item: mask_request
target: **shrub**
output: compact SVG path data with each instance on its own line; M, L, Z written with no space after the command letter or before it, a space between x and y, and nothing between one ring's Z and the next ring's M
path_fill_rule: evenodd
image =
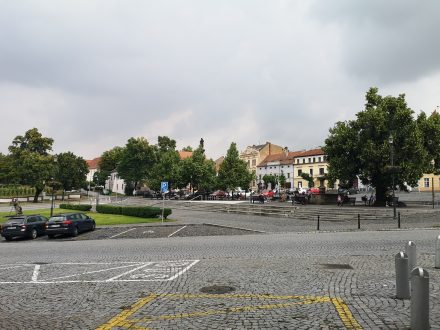
M162 209L157 207L141 206L126 206L128 207L123 206L103 205L98 205L96 209L98 213L111 214L117 214L145 218L156 218L161 217L162 213ZM166 219L172 212L172 210L168 208L164 208L164 218Z
M86 212L91 210L92 206L93 205L81 204L61 204L58 206L62 209L66 209L75 210L84 211Z

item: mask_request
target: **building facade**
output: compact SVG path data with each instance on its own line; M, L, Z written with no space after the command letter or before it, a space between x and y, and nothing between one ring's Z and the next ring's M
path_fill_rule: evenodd
M251 172L257 173L257 165L260 163L269 155L282 153L284 149L280 146L276 145L269 142L264 143L266 144L248 146L245 150L240 153L240 159L244 160L247 164L247 169ZM251 190L257 190L257 180L254 180L251 184Z
M315 149L304 151L296 156L295 155L294 166L293 183L295 188L302 188L300 187L308 188L309 184L300 174L304 173L308 174L313 180L313 187L323 187L328 188L328 182L326 179L326 175L328 172L328 164L326 160L326 157L321 148Z
M86 161L89 171L86 176L87 183L88 182L92 182L93 180L94 175L99 169L99 164L101 160L101 157L98 157L91 160L86 160Z
M257 186L260 190L263 188L270 188L265 186L263 179L264 175L272 175L278 178L283 174L285 178L285 184L283 188L294 188L294 161L296 156L303 152L288 152L287 150L283 151L283 152L267 156L263 161L258 164L256 171L257 182ZM276 187L270 187L272 189Z

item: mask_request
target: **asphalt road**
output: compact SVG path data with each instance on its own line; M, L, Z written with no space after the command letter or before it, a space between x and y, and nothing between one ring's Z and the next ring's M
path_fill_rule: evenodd
M439 229L416 229L414 230L288 233L286 232L237 235L121 239L55 240L20 241L0 244L0 328L6 329L215 329L405 329L410 325L409 300L395 300L394 255L403 249L408 240L416 241L418 252L418 265L428 270L430 279L431 327L440 330L440 269L433 269L436 237L440 234ZM205 215L207 222L214 222L223 215ZM177 224L190 221L182 218ZM240 228L240 220L234 223Z

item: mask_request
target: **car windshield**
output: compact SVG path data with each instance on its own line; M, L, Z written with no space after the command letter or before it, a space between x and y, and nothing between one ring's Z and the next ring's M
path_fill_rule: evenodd
M13 224L11 223L19 224L23 224L24 222L24 218L11 218L5 222L7 223L5 224Z
M64 217L62 216L54 216L50 218L49 221L63 221L64 219Z

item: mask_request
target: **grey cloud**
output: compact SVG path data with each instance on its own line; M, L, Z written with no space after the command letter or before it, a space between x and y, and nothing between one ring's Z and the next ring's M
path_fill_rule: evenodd
M364 1L337 0L332 2L320 1L315 1L310 11L312 17L330 26L337 26L341 33L340 44L343 50L343 63L348 72L365 80L374 81L378 83L390 83L416 80L426 75L440 70L440 43L436 35L440 28L440 21L438 17L440 10L440 2L433 0L419 2L408 0L403 1L395 0L385 2L380 0Z

